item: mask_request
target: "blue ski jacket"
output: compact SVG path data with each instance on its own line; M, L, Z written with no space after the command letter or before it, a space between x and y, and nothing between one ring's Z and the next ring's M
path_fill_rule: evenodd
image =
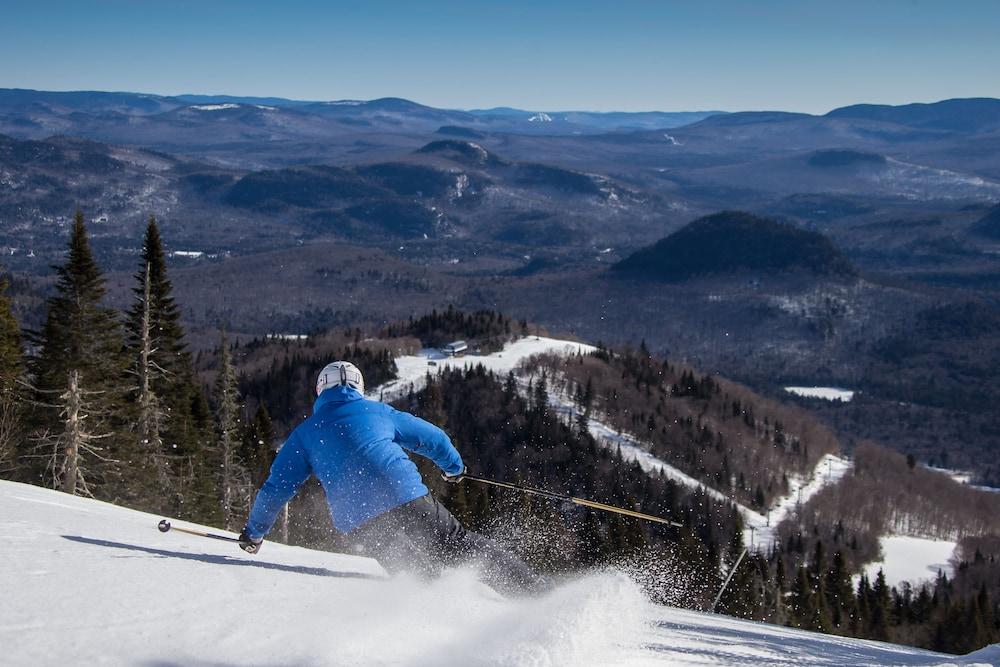
M431 458L446 474L459 474L465 469L461 457L444 431L426 421L382 403L366 399L355 389L339 384L326 390L316 399L312 416L295 429L278 452L267 480L256 497L246 528L247 535L253 539L263 538L271 529L278 513L312 473L318 478L324 488L334 527L346 533L372 518L429 493L415 465L403 449Z

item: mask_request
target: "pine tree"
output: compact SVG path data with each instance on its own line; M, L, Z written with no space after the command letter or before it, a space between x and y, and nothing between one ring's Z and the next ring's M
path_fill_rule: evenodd
M198 449L199 433L192 412L192 405L200 391L194 381L191 359L184 342L184 333L180 321L180 310L172 296L172 285L168 278L164 249L155 217L150 216L142 248L142 265L135 277L137 285L133 290L136 300L126 319L127 345L134 364L140 363L144 342L144 333L149 335L148 363L150 368L149 389L160 401L164 418L161 436L168 453L173 456L194 454Z
M114 419L122 413L123 401L121 385L125 364L121 331L116 312L100 305L105 295L104 278L92 255L82 213L78 210L74 220L66 263L57 268L56 294L48 300L48 311L42 331L35 338L39 354L31 361L38 402L46 406L36 411L35 425L41 433L65 433L69 397L59 404L55 398L72 394L86 398L89 434L105 436L114 431ZM89 448L95 459L91 479L98 496L111 497L116 494L115 473L120 472L114 464L121 458L120 444L107 437L99 455L96 446ZM57 452L56 465L48 470L64 470L71 478L57 481L62 488L78 489L75 478L80 469L78 465L65 466L59 459L65 454ZM49 476L50 483L56 483L56 478Z
M246 431L241 456L249 474L250 483L253 490L259 489L267 479L276 452L275 447L275 435L273 425L265 404L261 402L258 406L253 418Z
M888 619L890 592L883 572L880 568L873 589L870 626L868 634L869 638L888 642Z
M8 284L5 279L0 279L0 475L9 476L14 472L18 453L18 445L21 440L21 423L24 365L22 344L19 326L13 314L10 300L6 294Z
M834 555L831 567L827 571L825 577L825 588L830 608L832 628L836 630L845 629L849 621L856 613L850 575L844 558L841 552L837 551Z
M172 285L167 276L167 268L163 244L155 218L151 216L148 222L141 252L142 265L136 274L135 301L126 318L126 340L133 378L131 383L137 410L134 420L144 462L156 464L148 468L156 482L146 485L157 489L155 493L145 493L149 498L158 497L162 510L185 518L214 522L214 477L210 462L211 419L202 390L195 381L191 357L186 348L179 309L172 295Z

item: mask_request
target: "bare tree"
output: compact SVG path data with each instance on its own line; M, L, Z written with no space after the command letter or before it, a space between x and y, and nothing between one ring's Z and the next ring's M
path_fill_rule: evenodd
M21 432L20 418L22 410L21 399L13 387L1 387L0 392L0 475L14 470L16 462L18 437Z
M144 277L139 337L139 355L136 368L133 372L138 376L138 413L136 421L136 428L138 436L138 450L142 459L141 466L152 473L157 493L163 493L170 487L170 467L164 452L162 434L165 416L161 401L154 390L152 384L155 379L166 373L154 360L155 351L151 322L151 294L150 265L147 261Z
M80 372L74 369L69 372L67 388L59 397L60 414L63 421L63 430L59 433L43 432L38 439L36 450L42 452L36 456L46 457L48 475L53 487L73 495L93 496L89 475L99 466L111 466L118 463L105 453L104 448L98 446L96 442L111 437L111 433L96 433L89 430L90 418L99 413L93 406L93 399L103 392L86 391L81 387Z
M238 384L226 336L223 331L221 342L220 366L216 384L216 416L218 436L217 445L219 469L220 498L224 524L227 529L235 528L238 520L237 512L241 512L246 505L250 494L249 476L237 452L240 445L240 400Z

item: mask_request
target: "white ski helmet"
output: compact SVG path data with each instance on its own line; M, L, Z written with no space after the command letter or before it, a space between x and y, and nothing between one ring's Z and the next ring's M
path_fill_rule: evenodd
M316 394L319 395L327 388L340 385L345 385L355 389L363 394L365 390L363 377L361 371L351 363L346 361L335 361L324 367L317 377L316 386Z

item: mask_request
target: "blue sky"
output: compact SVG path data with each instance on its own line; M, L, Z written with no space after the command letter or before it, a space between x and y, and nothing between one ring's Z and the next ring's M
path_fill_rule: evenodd
M271 96L321 100L397 96L440 107L469 108L505 105L538 110L721 110L776 109L817 112L857 102L893 104L975 96L1000 97L1000 0L884 0L823 2L808 0L618 1L402 2L325 2L233 0L116 0L36 1L5 0L0 11L0 86L58 90L125 90L165 94L200 93Z

